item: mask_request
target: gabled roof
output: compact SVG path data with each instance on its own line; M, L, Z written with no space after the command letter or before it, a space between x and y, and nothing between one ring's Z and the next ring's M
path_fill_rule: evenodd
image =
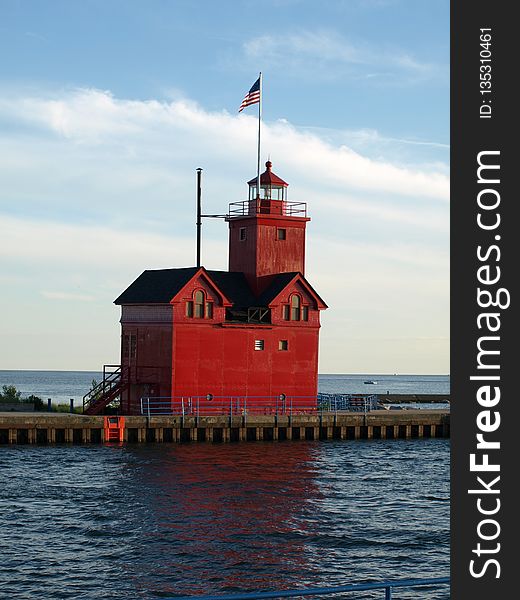
M308 294L314 298L320 310L328 308L326 304L316 291L300 272L279 273L256 301L262 300L260 306L269 306L274 303L287 287L297 282L306 290Z
M219 291L234 304L246 307L254 304L254 297L243 273L218 271L207 271L203 268L190 267L188 268L181 268L154 270L146 270L113 302L117 305L128 304L168 304L199 271L207 276Z
M205 275L226 300L230 301L235 308L268 307L283 291L290 284L295 281L299 281L314 296L320 305L326 306L319 296L301 274L297 272L283 273L273 275L269 285L259 296L255 296L250 287L243 272L207 271L202 267L190 267L158 270L146 270L113 302L117 305L142 304L168 304L197 273Z

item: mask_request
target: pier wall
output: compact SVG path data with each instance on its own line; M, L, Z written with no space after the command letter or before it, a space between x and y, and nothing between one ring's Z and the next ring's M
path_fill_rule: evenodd
M394 439L450 437L450 412L443 410L381 410L367 413L330 413L314 415L305 414L288 416L267 415L194 417L170 416L126 416L122 439L128 443L230 442L337 439L349 440L362 439ZM105 417L49 413L0 413L0 444L52 444L57 443L80 444L105 443Z
M378 392L377 395L379 402L383 404L415 403L429 403L433 404L440 403L450 403L450 394L389 394Z

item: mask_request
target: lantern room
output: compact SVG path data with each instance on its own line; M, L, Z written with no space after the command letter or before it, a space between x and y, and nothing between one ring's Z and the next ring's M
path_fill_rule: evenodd
M272 162L268 160L265 164L266 168L266 171L260 175L260 199L283 201L287 201L287 192L288 184L278 176L272 172ZM258 196L257 190L258 178L255 178L248 181L249 189L249 200L256 200Z
M247 214L251 215L262 214L282 215L286 213L287 201L287 190L288 184L283 180L272 172L272 164L270 160L265 163L266 169L260 176L260 186L258 191L258 176L248 181L249 191L248 209Z

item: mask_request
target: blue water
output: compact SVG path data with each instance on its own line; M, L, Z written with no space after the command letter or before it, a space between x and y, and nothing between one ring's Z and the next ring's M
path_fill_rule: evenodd
M413 375L351 374L324 374L319 376L319 391L323 393L338 393L403 394L450 394L450 375ZM374 381L374 384L365 384L364 381Z
M90 390L93 378L99 383L103 377L102 373L92 371L58 371L0 370L0 387L4 385L13 385L25 396L34 395L46 400L50 397L54 403L68 403L71 398L78 401Z
M450 388L450 379L448 375L413 375L343 374L324 374L319 376L319 391L326 393L338 393L403 394L449 394ZM54 403L68 403L71 398L80 403L83 396L90 389L93 378L98 382L102 380L102 374L98 372L82 371L26 371L16 370L12 371L0 370L0 385L13 385L26 396L33 394L45 400L50 397ZM377 381L377 384L363 384L367 380Z
M47 599L122 600L162 598L180 594L223 593L316 585L331 585L396 578L446 576L449 570L449 441L441 439L290 442L264 442L233 444L176 444L73 446L0 446L0 526L3 550L0 565L1 597L19 600ZM422 598L445 600L450 596L447 589L394 592L399 599ZM380 592L348 595L353 598L383 598Z

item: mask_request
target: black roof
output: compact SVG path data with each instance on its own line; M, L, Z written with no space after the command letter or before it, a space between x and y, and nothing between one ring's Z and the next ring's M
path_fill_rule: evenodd
M243 308L256 305L253 293L247 282L245 275L241 272L212 271L207 271L211 278L228 299L232 302L234 306Z
M117 305L126 304L168 304L178 291L191 279L198 269L194 267L188 268L169 269L153 270L146 270L113 302Z
M285 273L281 273L274 276L271 282L255 301L257 306L268 306L273 299L283 290L298 273L299 272L287 272Z
M113 302L117 305L130 304L168 304L171 300L193 276L198 271L197 267L155 270L146 270ZM267 288L256 298L252 291L243 273L239 272L215 271L211 270L207 272L210 278L233 304L235 308L262 307L267 307L270 303L298 273L294 272L282 273L274 276Z

